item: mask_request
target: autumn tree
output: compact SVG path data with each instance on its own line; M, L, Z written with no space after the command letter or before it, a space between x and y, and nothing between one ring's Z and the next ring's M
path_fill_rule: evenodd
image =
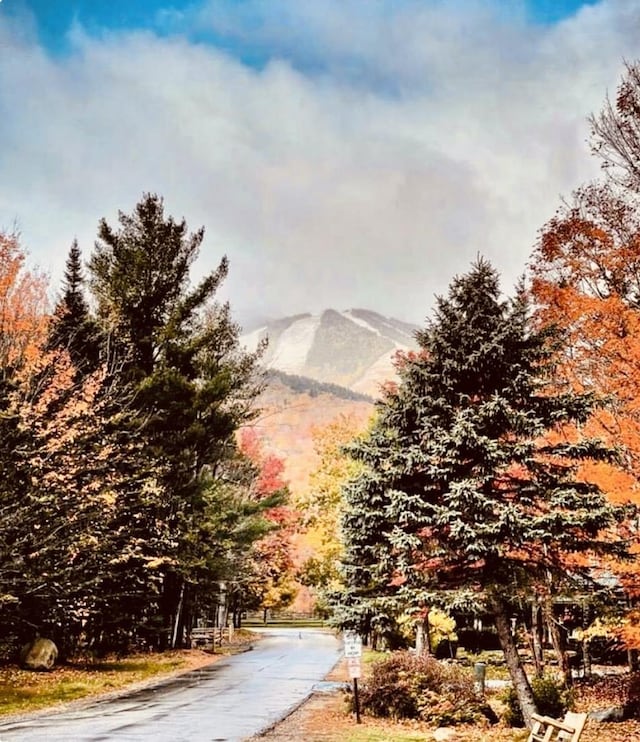
M123 637L140 623L154 597L154 573L147 568L158 553L157 533L148 528L143 535L127 522L141 519L142 512L132 512L127 506L137 488L148 486L150 474L141 451L140 440L125 440L116 430L114 423L127 407L119 389L111 384L102 367L90 375L80 377L66 349L42 354L38 370L20 390L17 414L25 442L14 454L20 469L29 475L18 506L20 527L12 546L12 557L21 577L10 582L15 599L13 618L18 620L18 636L26 627L55 639L64 655L74 650L81 633L92 648L113 647L116 636Z
M26 254L15 234L0 233L0 368L5 378L24 370L38 354L47 330L48 316L47 282L45 277L35 271L26 269Z
M640 62L625 64L625 72L618 87L614 103L607 97L603 108L599 113L590 117L591 129L591 144L593 153L599 158L603 169L610 182L621 187L624 191L640 193Z
M24 539L24 503L31 484L30 472L24 464L24 452L33 450L31 432L20 424L20 388L40 353L47 329L47 312L46 281L44 277L26 268L26 254L16 235L0 234L0 535L0 620L2 639L16 635L19 628L9 617L13 616L20 599L19 585L24 585L23 567L19 555Z
M310 547L310 552L300 570L300 580L315 591L316 609L325 612L329 610L329 595L342 586L339 567L342 551L342 540L340 530L343 502L343 488L361 470L361 465L350 457L345 447L352 442L363 429L352 416L342 415L326 426L313 431L314 450L318 458L318 465L310 475L308 492L299 499L298 506L301 512L306 542Z
M399 369L400 383L388 389L378 407L378 416L369 435L352 450L366 469L346 490L347 505L344 513L346 604L353 606L384 596L415 608L481 606L492 616L516 693L527 722L536 708L510 629L511 602L554 575L565 582L571 574L588 581L591 572L575 558L570 572L566 567L575 555L625 554L627 545L615 533L626 512L610 504L598 486L575 475L581 461L613 461L615 452L598 440L581 435L577 426L587 423L597 401L592 395L554 388L555 357L562 348L561 339L548 329L538 329L532 322L530 309L522 289L513 300L501 300L497 273L486 261L480 259L468 274L454 279L446 297L438 298L433 320L418 334L419 352L407 357Z
M603 110L592 118L592 150L601 162L605 178L578 188L543 228L531 264L532 287L541 321L562 327L565 337L565 349L558 372L578 390L591 390L610 399L610 404L591 418L589 430L625 448L625 471L602 464L589 467L588 474L604 486L613 500L620 501L629 497L638 504L638 480L640 476L640 378L637 373L640 363L640 136L640 64L628 64L614 101L606 100ZM623 586L632 598L640 597L640 570L637 559L630 563L604 565L615 570ZM640 625L636 619L624 632L628 647L640 647Z
M267 451L263 442L254 428L245 428L240 435L240 450L253 466L255 474L248 494L256 503L269 503L263 513L268 529L264 536L251 545L244 556L244 574L238 584L237 601L245 609L260 609L266 616L268 611L286 608L294 600L298 587L295 581L293 538L299 517L289 503L290 493L286 482L283 477L284 463L281 458ZM236 606L236 615L240 612Z

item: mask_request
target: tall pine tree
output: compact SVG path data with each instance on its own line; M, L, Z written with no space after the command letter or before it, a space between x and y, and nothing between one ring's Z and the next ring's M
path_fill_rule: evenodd
M559 340L552 330L533 328L523 290L513 301L501 300L498 275L486 261L480 259L468 274L454 279L447 297L438 299L434 319L417 335L420 351L404 359L397 387L388 389L379 407L378 418L368 438L354 448L353 454L367 465L365 470L346 491L347 506L342 525L347 544L344 565L347 587L345 602L361 614L374 613L394 599L406 606L425 609L434 605L482 604L493 619L525 718L529 720L536 708L528 681L522 668L509 626L510 601L553 577L568 580L567 557L626 552L626 543L614 534L626 511L610 505L598 487L575 477L579 461L613 459L616 454L598 441L586 439L576 432L589 417L597 400L554 387L554 355L559 349ZM571 574L589 573L574 562Z
M87 372L96 368L98 363L100 346L96 321L92 318L84 293L84 278L81 260L81 252L76 239L74 240L69 251L64 274L62 295L56 306L49 328L47 346L48 350L59 349L66 349L78 371Z
M172 626L171 638L179 643L186 616L198 598L198 584L210 583L216 575L203 576L203 567L212 551L201 539L212 504L219 501L220 481L233 471L233 460L237 453L235 434L239 426L252 417L251 405L259 389L256 371L257 354L245 354L239 346L239 327L232 321L229 306L215 303L215 294L229 271L226 258L194 287L190 287L190 269L197 256L204 234L203 228L190 235L185 221L176 222L171 216L165 216L163 199L146 193L130 215L120 212L117 230L101 220L98 241L89 263L91 287L97 302L98 317L109 343L122 362L122 378L134 389L137 414L132 423L143 431L148 460L157 464L155 513L145 510L164 523L173 537L163 557L163 587L160 601L164 627Z

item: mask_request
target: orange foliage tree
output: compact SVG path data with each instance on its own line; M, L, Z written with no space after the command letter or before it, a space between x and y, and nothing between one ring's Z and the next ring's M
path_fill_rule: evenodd
M47 278L37 272L25 269L26 255L16 234L0 233L0 369L4 375L22 369L36 358L45 338L48 320Z
M560 376L581 391L592 391L606 403L591 420L589 433L599 435L622 448L626 465L623 469L602 463L583 468L583 476L599 483L612 501L640 503L640 277L640 92L640 65L628 65L614 104L608 101L600 115L592 118L594 152L602 159L606 179L579 187L542 230L531 264L532 288L541 322L560 326L565 332L565 350L559 368ZM640 561L636 560L615 567L621 583L632 597L640 597ZM640 647L640 631L626 626L623 634L629 647ZM637 529L630 528L629 537L637 541ZM637 545L632 550L637 554L640 550Z

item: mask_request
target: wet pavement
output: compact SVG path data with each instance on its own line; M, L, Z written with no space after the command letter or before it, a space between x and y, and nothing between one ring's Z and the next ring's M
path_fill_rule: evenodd
M31 718L0 723L0 742L107 742L112 740L126 742L240 742L272 725L305 699L339 659L342 646L332 634L308 629L274 629L265 631L266 637L255 644L253 650L221 660L215 664L125 696L96 702L71 710L35 715Z

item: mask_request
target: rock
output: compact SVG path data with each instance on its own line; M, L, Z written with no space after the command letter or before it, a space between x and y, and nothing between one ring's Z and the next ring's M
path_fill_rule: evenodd
M438 727L433 733L433 740L436 742L454 742L457 738L456 730L448 727Z
M608 708L600 709L589 712L588 717L591 720L599 722L619 722L623 721L624 715L624 708L621 706L614 706Z
M39 637L24 645L20 653L20 664L25 669L40 671L48 671L52 669L58 656L58 650L54 642L45 638Z

